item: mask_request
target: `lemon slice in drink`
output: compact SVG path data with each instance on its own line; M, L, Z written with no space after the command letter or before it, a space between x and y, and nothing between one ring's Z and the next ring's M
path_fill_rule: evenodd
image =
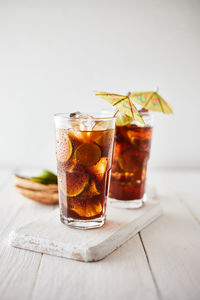
M118 112L117 115L116 122L116 126L124 126L129 124L133 121L133 117L131 117L127 115L120 112Z
M80 194L79 199L89 199L95 196L100 195L100 192L98 188L97 187L96 182L92 179L89 186L84 192Z
M138 169L139 168L138 164L138 160L135 154L135 153L134 149L127 149L119 156L118 163L121 169L122 170L126 172L136 172Z
M76 173L68 173L67 176L67 196L72 197L78 196L79 195L83 192L89 188L89 183L90 179L88 174L86 173L74 172Z
M86 173L82 172L64 173L64 172L59 174L59 186L62 192L69 197L75 197L81 194L89 188L90 184L90 176Z
M109 129L113 127L113 121L111 120L107 120L109 121L103 121L95 122L97 123L93 126L93 130L96 131L100 131Z
M86 143L81 145L76 149L75 154L75 156L76 160L80 165L87 166L87 167L95 165L101 158L101 150L99 146L97 144L93 143Z

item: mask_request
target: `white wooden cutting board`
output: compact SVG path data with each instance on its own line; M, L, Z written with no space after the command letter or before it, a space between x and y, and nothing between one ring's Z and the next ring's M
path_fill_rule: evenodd
M162 210L159 203L154 200L148 200L142 208L136 209L121 209L108 206L106 223L102 228L87 230L83 230L73 229L61 223L59 216L59 210L57 209L43 217L26 225L17 229L10 234L10 244L15 247L71 259L88 262L100 260L112 252L161 215Z

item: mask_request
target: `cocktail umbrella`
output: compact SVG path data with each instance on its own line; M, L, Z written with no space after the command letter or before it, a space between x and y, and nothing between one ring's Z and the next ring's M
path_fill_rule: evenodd
M97 95L104 99L108 102L117 107L117 111L119 111L126 115L131 119L131 118L134 119L144 125L145 124L143 119L137 109L133 103L130 98L131 93L129 93L126 95L122 95L110 93L102 92L96 92L96 96Z
M155 111L162 112L166 114L170 114L174 112L173 111L169 104L156 92L158 91L152 91L148 92L135 92L131 93L129 97L138 104L145 108L149 110Z

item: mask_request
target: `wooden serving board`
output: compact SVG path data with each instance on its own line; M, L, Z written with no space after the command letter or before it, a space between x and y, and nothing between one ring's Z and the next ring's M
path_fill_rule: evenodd
M88 262L97 261L102 259L119 247L162 214L161 205L156 200L150 200L145 203L143 207L138 209L121 209L108 206L106 224L102 227L97 229L81 230L71 228L61 223L59 216L59 210L57 209L43 217L26 225L17 229L10 234L10 244L15 247L56 256Z

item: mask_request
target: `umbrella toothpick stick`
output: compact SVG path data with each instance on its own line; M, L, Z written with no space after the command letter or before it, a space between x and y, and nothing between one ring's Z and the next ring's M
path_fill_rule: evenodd
M128 92L127 95L128 96L126 96L113 104L113 106L115 106L121 102L126 99L129 99L130 101L129 97L131 94L131 92ZM117 109L113 117L116 117L119 111L119 109Z
M114 117L116 117L119 111L118 108L113 116Z

